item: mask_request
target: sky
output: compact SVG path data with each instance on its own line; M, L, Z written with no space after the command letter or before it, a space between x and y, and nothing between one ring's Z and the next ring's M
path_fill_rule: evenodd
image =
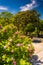
M43 0L0 0L0 12L5 11L11 12L11 13L15 14L20 11L32 10L33 9L37 10L41 15L40 18L43 19Z

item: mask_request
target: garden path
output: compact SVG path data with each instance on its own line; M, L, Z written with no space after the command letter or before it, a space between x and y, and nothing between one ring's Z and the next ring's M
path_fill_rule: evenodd
M34 54L32 58L33 58L32 64L35 65L43 65L43 38L34 38L32 39L33 43L33 47L34 45L35 50Z

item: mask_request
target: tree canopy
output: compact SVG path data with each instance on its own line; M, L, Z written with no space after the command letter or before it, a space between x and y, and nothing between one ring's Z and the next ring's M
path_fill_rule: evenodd
M19 12L16 14L15 15L9 12L1 12L0 15L0 24L3 24L4 27L6 25L12 23L16 26L18 30L20 30L24 32L25 31L26 32L28 32L24 30L27 29L28 29L28 30L30 33L29 29L29 27L32 32L33 31L35 30L31 30L32 28L35 29L33 27L33 26L37 28L37 34L39 34L39 28L41 32L42 30L43 32L43 21L40 22L40 20L39 16L40 16L39 12L38 12L35 10L30 10L32 11L29 10L25 11ZM30 25L31 24L33 25ZM29 26L28 27L28 25L29 25Z

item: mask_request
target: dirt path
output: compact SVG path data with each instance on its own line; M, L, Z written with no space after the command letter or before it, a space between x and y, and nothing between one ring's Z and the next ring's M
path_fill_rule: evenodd
M43 65L43 39L42 38L38 39L40 38L33 38L33 45L35 49L34 55L33 58L34 58L33 61L33 65Z

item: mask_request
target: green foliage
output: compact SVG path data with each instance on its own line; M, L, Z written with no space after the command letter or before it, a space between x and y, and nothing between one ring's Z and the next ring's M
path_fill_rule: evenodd
M20 65L32 65L30 63L26 62L26 60L21 59L20 61Z
M19 30L23 30L24 32L24 28L28 25L27 24L31 23L35 26L37 26L38 19L39 15L37 11L33 10L29 11L25 11L17 13L14 18L14 25L16 25L18 29Z
M7 11L3 12L0 14L1 17L7 18L11 18L13 14L12 14L9 12L5 12Z
M0 25L0 28L2 27L2 29L0 29L0 36L0 40L3 39L8 39L9 36L12 36L13 32L15 32L17 28L15 28L17 27L12 24L5 26Z
M25 29L26 32L33 32L35 30L35 26L31 23L27 24L27 25Z
M31 58L34 52L34 49L32 44L31 43L31 39L23 35L22 33L18 32L17 27L12 24L7 25L3 26L4 25L0 24L0 64L3 65L16 65L14 64L19 65L21 65L21 64L23 60L23 65L30 65L29 61L28 63L27 61L30 57ZM19 63L20 64L18 64L18 63Z
M43 20L41 20L39 26L39 30L42 31L43 31Z
M23 33L24 33L24 31L27 32L33 32L35 28L33 27L36 26L36 24L38 21L38 13L34 10L30 11L20 12L15 15L12 14L8 12L2 12L0 15L0 65L31 65L28 61L27 63L28 59L30 59L31 58L34 52L34 48L31 42L31 39L26 36L22 34ZM37 26L38 26L39 25L37 25ZM18 30L19 30L19 31L18 32ZM21 33L20 32L21 32L23 32Z

